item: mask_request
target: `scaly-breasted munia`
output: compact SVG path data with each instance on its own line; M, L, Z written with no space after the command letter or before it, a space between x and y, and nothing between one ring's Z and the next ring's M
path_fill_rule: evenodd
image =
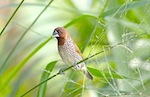
M57 38L58 42L58 50L61 57L65 64L72 65L74 65L74 68L83 72L89 79L93 79L92 75L88 72L87 68L85 63L83 62L79 64L76 63L81 62L79 61L83 60L82 54L81 53L78 47L71 38L69 33L66 29L61 27L58 27L54 30L53 35L53 36Z

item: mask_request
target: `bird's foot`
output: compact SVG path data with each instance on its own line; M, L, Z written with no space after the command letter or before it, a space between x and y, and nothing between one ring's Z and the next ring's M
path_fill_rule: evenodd
M63 68L59 70L59 74L62 75L66 74L64 72L65 68Z
M77 62L74 62L73 66L76 67L77 66Z
M77 61L76 63L75 61L73 65L75 69L79 70L80 68L78 63L77 65Z

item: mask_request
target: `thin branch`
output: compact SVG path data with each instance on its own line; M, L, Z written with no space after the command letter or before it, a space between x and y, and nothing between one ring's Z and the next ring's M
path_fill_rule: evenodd
M27 94L33 90L46 82L51 79L55 77L60 74L59 72L54 75L45 80L32 88L28 91L19 97L23 97ZM63 70L63 72L64 72L64 71Z
M54 0L51 0L40 13L32 23L26 30L23 34L19 39L12 50L11 51L8 55L6 59L2 65L0 69L0 75L3 71L4 65L5 65L15 50L23 38L30 29L36 22L39 18L49 6Z
M101 17L103 14L109 2L109 0L106 0L104 5L98 17L98 18L102 18Z
M71 66L69 66L68 68L62 70L61 73L59 72L50 77L52 76L35 86L19 97L22 97L29 93L30 92L39 86L46 82L49 80L61 74L64 72L72 68L72 67L74 67L75 65L71 65ZM76 65L77 65L97 55L98 55L104 52L104 51L100 51L100 52L98 52L80 61L80 62L79 62ZM107 50L111 49L108 47ZM111 48L115 47L115 46L112 46ZM105 50L106 51L106 50Z
M58 72L52 76L48 78L42 82L38 84L26 92L22 95L19 97L23 97L30 92L44 83L53 78L61 74L75 66L75 65L72 65L68 67L69 68L64 69L60 72ZM112 46L108 46L105 50L106 51L103 50L92 55L80 61L76 64L77 65L83 62L96 56L104 52L114 48L115 47L119 46L118 45L126 43L128 41L123 41L125 42L121 42L117 44ZM138 35L141 36L145 34L146 33L142 33L144 34ZM132 38L131 40L135 38L136 37ZM137 37L138 37L138 36L137 36Z
M9 19L8 21L2 30L0 34L0 37L4 31L12 19L15 15L18 10L23 3L25 1L23 0L21 2L16 9L12 15Z

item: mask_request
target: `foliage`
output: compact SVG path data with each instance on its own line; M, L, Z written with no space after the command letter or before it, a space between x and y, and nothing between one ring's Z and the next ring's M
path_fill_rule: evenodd
M0 8L0 28L1 32L0 37L0 97L18 97L22 96L31 97L72 97L96 97L107 96L114 97L120 96L131 97L149 97L150 78L149 74L150 68L150 27L150 0L79 0L55 0L36 0L28 1L24 0L20 1L19 0L11 1L2 0ZM94 80L89 80L80 72L71 68L74 66L68 66L67 68L63 69L64 75L59 75L59 70L67 66L60 59L57 49L57 42L51 35L54 29L59 26L65 27L70 33L73 39L77 44L83 53L84 59L88 67L89 72L94 76Z

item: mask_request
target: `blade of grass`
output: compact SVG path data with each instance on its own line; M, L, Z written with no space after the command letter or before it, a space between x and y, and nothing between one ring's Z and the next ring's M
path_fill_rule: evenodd
M76 13L80 14L78 11L73 8L70 9L66 8L61 8L53 6L48 7L51 8L52 8L60 10L65 11L72 13ZM38 7L44 7L46 5L44 4L43 4L39 3L41 4L37 3L24 3L23 2L22 7L26 7L30 6L35 7L33 6ZM11 3L13 4L2 5L1 4L0 9L4 9L10 7L8 8L12 7L15 7L19 4L17 3Z
M88 17L97 19L98 18L92 15L81 15L73 19L64 26L64 28L66 28L81 20L85 18L89 18Z
M48 42L53 38L51 37L49 38L38 46L23 60L8 74L3 81L3 82L0 87L0 91L4 89L5 87L17 73L17 71L18 73L20 69L32 58L32 56L36 54L36 52L37 52Z
M14 18L11 22L16 25L24 29L25 30L29 27L24 26L24 24L17 22ZM48 38L48 36L46 36L39 32L37 32L31 28L28 30L42 37ZM6 16L2 18L6 20L8 17ZM23 6L25 3L22 5ZM4 34L3 33L3 35L4 35Z
M56 77L57 76L61 73L59 72L46 79L46 80L42 81L42 82L35 86L23 94L23 95L20 96L20 97L24 97L27 94L31 92L33 90L37 88L38 87L46 82L49 80ZM80 64L81 63L97 55L98 55L104 52L104 51L100 51L100 52L98 52L82 60L79 62L76 65ZM62 70L62 73L72 68L74 65L70 66L68 68ZM110 49L107 49L107 50L110 50ZM112 47L113 48L113 47ZM106 51L106 50L105 50Z
M44 7L45 5L46 4L33 3L24 3L23 2L22 7L33 6L37 6L40 7L38 6ZM17 3L10 3L12 4L2 5L1 4L0 9L4 9L10 7L8 8L15 7L19 4Z
M88 39L86 41L84 48L82 49L83 53L85 49L88 45L91 40L91 39L95 32L97 28L98 25L96 21L94 28L91 32L91 34L90 34ZM104 12L104 10L105 10L107 5L108 5L109 0L106 0L105 4L100 13L98 17L99 18L94 17L97 22L97 19L103 24L105 23L103 19L101 17ZM93 17L92 15L91 17Z
M17 12L21 6L23 4L24 0L22 0L19 4L17 8L15 10L11 16L2 30L0 34L0 37L10 22Z
M19 71L19 76L18 74L16 78L15 76L15 81L14 81L12 85L11 83L11 87L13 87L13 90L8 94L11 95L11 97L18 97L17 94L18 96L18 91L20 91L23 84L23 81L24 83L26 79L27 81L30 74L31 76L31 73L34 73L32 71L35 66L34 65L30 65L28 66L22 70L21 71L20 73ZM32 63L37 64L38 64L39 61L32 61L31 64L34 64ZM42 58L37 58L37 60L40 60ZM7 95L6 92L5 94Z
M30 29L36 22L39 18L49 6L54 0L51 0L40 13L32 23L28 28L19 39L12 50L11 51L2 65L0 69L0 74L4 73L3 72L3 70L4 66L12 55L15 50L23 38Z
M80 16L73 19L64 26L64 28L66 28L74 24L75 23L76 23L83 19L87 18L91 18L96 20L97 21L98 18L96 16L90 15L85 15L87 14L83 15L80 15ZM97 23L96 21L95 23L95 27L94 25L93 29L88 37L90 37L86 40L84 48L82 50L81 49L82 53L88 44L90 40L94 34L97 27Z
M125 41L122 43L122 42L117 44L113 46L111 46L105 49L105 51L103 50L92 55L82 60L75 65L77 65L83 62L96 56L111 49L115 47L116 47L116 46L127 42ZM30 92L35 89L49 80L53 78L54 78L60 74L60 72L59 72L55 74L43 81L32 88L20 96L21 97L23 97ZM62 69L62 73L72 68L74 65L70 66L67 68L63 70ZM142 34L138 36L136 37L138 37L142 35L144 34Z
M102 9L98 17L98 18L102 18L101 17L103 14L109 2L109 0L106 0L105 3L105 4Z
M102 15L103 17L111 15L117 12L117 14L122 13L131 9L132 9L144 6L145 5L150 4L150 1L148 0L144 0L140 1L136 1L126 4L123 6L121 5L111 9L103 13L105 14ZM119 10L118 11L118 9L119 9Z
M43 71L43 73L41 77L40 83L45 80L50 76L50 71L51 73L57 61L52 61L54 62L50 62L46 67L45 70L49 72L47 72ZM40 86L38 90L38 94L37 97L45 97L46 90L47 88L47 82L44 83L44 84Z
M30 92L35 89L49 80L57 76L58 74L59 76L59 72L54 75L48 78L40 83L29 90L19 97L23 97Z
M109 72L107 71L108 72L104 71L101 71L97 69L89 67L88 66L88 71L89 69L90 73L97 77L105 78L104 77L103 75L107 76L106 77L111 79L111 76ZM139 80L137 79L136 79L128 77L115 73L111 73L114 79L116 78L117 79L126 79L124 78L128 79Z

